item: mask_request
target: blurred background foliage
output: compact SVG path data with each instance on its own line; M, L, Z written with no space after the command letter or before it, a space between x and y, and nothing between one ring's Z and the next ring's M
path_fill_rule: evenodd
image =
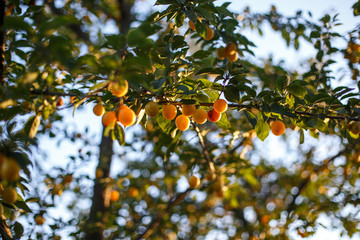
M267 12L257 13L246 7L235 14L228 9L229 3L220 4L212 0L158 0L153 8L145 13L136 11L138 6L149 3L145 1L110 0L38 0L5 0L4 24L0 28L5 37L4 70L1 74L2 84L0 88L1 154L18 162L23 170L22 178L15 182L2 181L3 186L15 186L19 195L14 205L3 202L4 212L1 229L7 229L7 222L14 238L47 239L199 239L218 234L218 239L289 239L292 231L301 237L312 236L321 225L317 219L326 215L333 228L341 229L343 235L351 237L359 231L359 185L358 174L360 170L359 131L359 63L360 59L359 28L349 29L346 35L336 32L341 22L336 15L327 14L319 19L312 18L311 14L299 11L293 16L282 15L274 6ZM130 88L126 98L121 100L138 113L138 126L124 129L118 126L100 141L94 132L68 121L72 108L75 116L97 102L104 103L106 110L115 110L119 102L107 88L109 81L124 81L129 81ZM201 105L206 111L222 92L230 107L218 123L192 124L189 131L182 132L160 114L155 118L148 118L142 108L148 101L172 102ZM288 69L283 62L276 62L270 57L260 62L254 53L255 44L242 33L245 29L256 29L261 36L266 25L279 34L290 48L299 49L302 43L312 46L315 54L296 70ZM282 150L288 158L281 162L271 161L258 140L264 141L269 136L269 122L276 119L284 121L288 131L272 144L270 153ZM216 51L230 43L236 43L239 59L233 62L218 58ZM351 82L345 85L335 76L332 66L339 61L345 61ZM53 138L68 157L59 156L54 163L50 161L51 147L44 149L39 146ZM186 179L190 174L202 178L199 189L188 189ZM108 200L114 189L120 193L117 201ZM214 38L206 40L208 26L214 31ZM354 16L359 15L360 3L353 4ZM102 196L100 205L95 204L98 194ZM195 32L188 25L190 19L195 25ZM3 238L8 240L7 232L0 231ZM309 135L318 140L307 142ZM117 140L116 146L113 151L112 140ZM35 220L40 215L46 222Z

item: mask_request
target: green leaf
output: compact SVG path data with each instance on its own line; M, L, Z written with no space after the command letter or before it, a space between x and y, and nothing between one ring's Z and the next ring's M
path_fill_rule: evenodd
M156 5L164 5L173 4L174 2L174 0L157 0L155 4Z
M310 38L319 38L320 36L320 32L315 30L310 33Z
M267 137L269 134L270 128L269 124L265 121L264 121L262 117L262 113L260 111L258 115L258 120L256 125L255 128L256 133L258 138L262 141L264 141Z
M322 120L319 118L314 117L312 118L306 122L306 125L310 128L318 129L320 131L324 132L328 132L328 127L326 123Z
M43 32L45 32L49 30L54 29L54 30L62 27L67 26L71 24L79 23L79 22L75 16L69 15L63 15L59 16L54 16L50 21L46 21L40 24L40 31Z
M287 94L286 97L286 104L289 105L290 110L291 109L293 108L295 103L295 99L293 95Z
M24 201L16 201L15 204L15 206L27 212L32 213L32 211Z
M320 63L322 60L324 55L324 51L322 50L318 52L316 56L316 58Z
M120 145L125 145L125 132L123 128L118 124L115 124L114 133L116 139Z
M148 39L145 33L142 31L138 29L132 29L128 32L127 39L127 43L132 47L139 47L144 48L151 47L152 45L152 40Z
M37 73L39 72L28 72L24 74L19 80L20 83L25 84L29 84L34 82L37 78L39 74Z
M85 97L83 98L78 101L74 103L74 106L72 114L74 117L75 113L75 110L84 102L85 102L86 99L88 99L88 97ZM94 90L93 92L97 91L98 90Z
M165 133L169 134L171 132L172 128L172 122L168 120L163 117L162 113L159 113L157 117L157 121L160 127Z
M285 75L281 75L283 76L279 76L276 80L276 89L281 95L283 92L283 91L289 84L290 79L289 76Z
M200 50L198 51L193 54L193 58L198 59L202 59L207 57L212 54L211 53L211 52L203 50Z
M222 113L221 116L220 120L217 122L216 123L217 126L225 130L230 128L231 126L226 113Z
M172 44L172 49L175 50L181 48L188 47L188 43L185 41L183 36L177 35L175 36L174 36Z
M164 77L159 79L158 79L152 82L151 85L152 86L154 90L158 90L158 89L162 88L162 87L166 81L166 78Z
M215 68L207 67L209 68L204 68L200 70L196 73L196 75L207 74L215 74L222 75L224 74L224 70L220 68Z
M146 22L145 22L141 24L138 28L140 30L147 36L150 36L156 33L161 29L163 28L159 25L154 23ZM120 36L121 38L121 35Z
M11 29L20 31L23 30L29 32L33 31L32 30L32 27L26 22L25 22L23 17L22 17L9 16L5 17L5 28L7 29Z
M28 133L29 138L34 138L36 136L40 123L41 115L43 114L39 113L32 119L31 124L31 126Z
M206 24L204 24L197 20L195 23L195 28L197 33L203 38L207 37L206 36L207 29L206 28Z
M250 87L244 84L241 83L237 85L237 87L239 90L244 92L251 97L255 97L256 95L256 91L254 90Z
M91 87L90 88L89 90L91 91L95 91L101 89L105 87L109 84L109 81L103 81L99 83L98 83Z
M356 96L354 97L359 97L359 93L349 93L345 95L340 98L340 100L341 100L348 98L352 97Z
M244 113L247 118L252 126L252 127L256 128L255 127L257 124L257 119L255 115L251 112L247 110L245 110Z
M31 166L31 161L30 161L25 153L19 152L13 152L8 155L12 157L17 160L17 162L23 170L27 175L31 175L30 174L27 167L30 163Z
M213 14L208 10L215 11L213 10L217 11L215 9L211 9L210 5L208 4L202 4L200 5L196 8L196 9L199 14L203 17L207 19L212 20L213 18Z
M126 44L126 40L124 35L115 34L113 35L106 35L105 37L107 41L105 44L108 48L115 49L120 49L124 48L125 44Z
M17 239L18 239L22 236L24 232L24 228L23 227L19 222L15 222L13 226L13 229L15 233L15 236L13 236Z
M292 84L286 87L286 88L290 94L291 94L299 98L303 99L304 97L307 93L306 88L300 85L296 84Z
M353 8L353 12L354 16L359 16L360 14L360 1L358 1L351 7Z
M178 12L175 18L175 24L177 27L181 27L184 23L185 18L185 14L181 12Z
M226 86L224 91L224 95L227 100L231 102L239 102L240 100L240 96L239 91L237 87L233 85L230 85Z
M190 18L189 19L195 23L197 21L197 17L195 13L194 12L189 10L185 10L186 17Z

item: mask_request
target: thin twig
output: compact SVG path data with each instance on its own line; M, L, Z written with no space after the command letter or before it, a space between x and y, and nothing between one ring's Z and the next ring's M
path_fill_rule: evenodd
M174 206L180 201L184 198L187 193L193 190L192 188L188 188L187 190L177 195L171 199L167 205L166 209L158 214L154 216L152 220L144 232L140 234L135 238L136 240L145 239L151 234L153 229L158 225L162 217L168 213L170 209Z
M200 131L200 130L196 124L194 124L195 126L195 130L197 133L199 140L201 146L203 150L204 156L209 166L211 173L215 173L215 169L214 164L211 160L210 155L207 150L205 144L204 139Z
M302 181L300 183L298 187L298 192L293 197L293 199L287 208L288 215L288 219L291 218L293 211L295 208L295 203L296 199L300 196L302 192L306 187L308 183L309 183L311 178L311 174L310 173L308 177L307 177ZM340 151L337 154L330 158L323 161L325 164L320 167L316 170L313 172L317 173L321 171L327 166L324 166L330 164L328 163L334 161L334 160L342 155L346 152L346 149L344 149Z
M45 91L37 90L32 90L31 89L30 94L35 95L52 96L77 96L76 94L60 92Z

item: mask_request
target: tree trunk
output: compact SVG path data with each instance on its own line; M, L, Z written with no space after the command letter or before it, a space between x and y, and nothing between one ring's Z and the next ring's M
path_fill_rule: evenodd
M99 240L103 239L103 231L105 230L108 217L108 209L110 202L110 194L111 188L107 185L105 180L109 177L110 170L111 166L111 161L113 153L113 142L111 137L106 137L102 133L102 138L100 146L100 152L99 161L97 169L103 172L103 176L95 179L94 192L92 200L92 204L86 228L85 236L85 240ZM116 19L118 24L120 34L126 34L129 28L131 21L131 12L132 4L130 4L128 0L118 0L119 11L120 13L120 18ZM104 134L105 127L103 131Z
M108 137L104 136L104 131L102 135L102 140L100 146L100 151L99 162L97 168L97 170L103 173L101 177L95 179L94 192L92 200L92 204L89 217L86 228L86 233L85 240L99 240L103 238L102 235L108 215L107 209L109 205L110 187L106 184L106 180L109 176L112 156L113 154L113 142L110 136Z
M5 30L3 29L4 25L5 13L5 0L0 0L0 81L2 85L5 83Z
M5 82L5 32L4 28L5 12L5 0L0 0L0 81L3 86ZM5 218L1 215L0 218L0 234L1 238L6 240L8 239L12 239L12 236L11 231L7 223Z

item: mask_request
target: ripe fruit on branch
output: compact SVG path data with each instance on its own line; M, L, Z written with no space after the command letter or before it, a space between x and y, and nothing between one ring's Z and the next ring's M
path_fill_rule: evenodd
M189 20L189 24L188 22L190 28L194 31L196 30L195 25L193 21Z
M138 196L139 192L137 188L133 187L129 187L128 192L128 194L129 196L134 198Z
M223 99L218 99L214 102L213 106L214 110L218 112L219 113L225 112L228 108L228 106L227 102Z
M229 62L234 62L238 60L238 54L236 52L232 55L228 55L227 57Z
M131 109L127 107L123 107L122 109L121 106L117 116L117 119L122 125L126 127L131 126L136 122L136 116L135 112Z
M237 49L236 45L237 44L231 43L227 45L225 49L226 51L226 55L229 56L234 55L236 53L236 49Z
M273 134L277 136L278 136L282 135L285 131L285 124L281 121L277 120L273 122L272 122L270 127Z
M115 124L115 123L117 120L116 113L113 111L108 111L110 112L106 112L103 116L102 119L102 123L104 127L111 126L113 128Z
M104 115L105 111L105 110L104 106L100 103L98 103L94 106L93 111L96 116L100 116Z
M219 60L224 60L226 56L226 49L223 47L219 47L221 48L217 49L217 58L221 59Z
M73 178L71 174L66 174L68 175L65 175L63 180L65 184L70 184L72 182Z
M110 196L110 201L113 202L118 200L120 195L118 191L116 190L112 190Z
M207 120L208 115L207 112L203 109L199 108L194 112L193 117L194 121L199 124L204 124Z
M206 35L205 40L211 40L214 36L214 32L212 28L211 30L211 28L207 26L206 29Z
M220 120L221 116L221 113L218 112L213 109L209 111L208 114L208 120L212 122L216 122Z
M128 84L127 80L125 80L121 82L112 82L109 84L110 88L110 90L114 96L118 97L122 97L126 95L128 91Z
M17 194L16 190L12 187L10 186L6 186L8 187L5 187L2 193L1 192L2 198L5 202L10 204L15 202L17 199Z
M61 196L63 192L63 185L61 184L56 184L55 186L54 184L53 190L53 194L56 195Z
M6 158L8 159L4 161L1 171L1 176L9 181L17 181L20 177L19 173L20 173L21 168L20 166L15 159L11 158Z
M70 102L71 104L75 102L75 98L77 98L75 96L71 96L70 98Z
M197 108L193 105L183 105L182 108L182 114L188 117L192 116L196 109Z
M148 116L152 118L157 116L159 112L159 107L158 103L154 102L148 102L145 106L145 112Z
M200 179L198 177L194 176L190 176L188 179L188 182L190 186L190 188L197 188L200 184Z
M62 106L64 102L62 97L59 97L57 101L56 106L58 107Z
M170 104L168 104L163 106L163 110L162 113L165 119L169 120L173 120L176 116L177 114L177 110L175 106Z
M175 122L176 126L179 130L184 131L188 129L189 127L190 121L188 117L184 115L180 115L176 118Z
M45 223L45 219L40 215L36 215L35 218L35 223L38 225L43 225Z
M214 173L207 173L205 176L205 177L207 181L212 181L216 179L216 174Z

